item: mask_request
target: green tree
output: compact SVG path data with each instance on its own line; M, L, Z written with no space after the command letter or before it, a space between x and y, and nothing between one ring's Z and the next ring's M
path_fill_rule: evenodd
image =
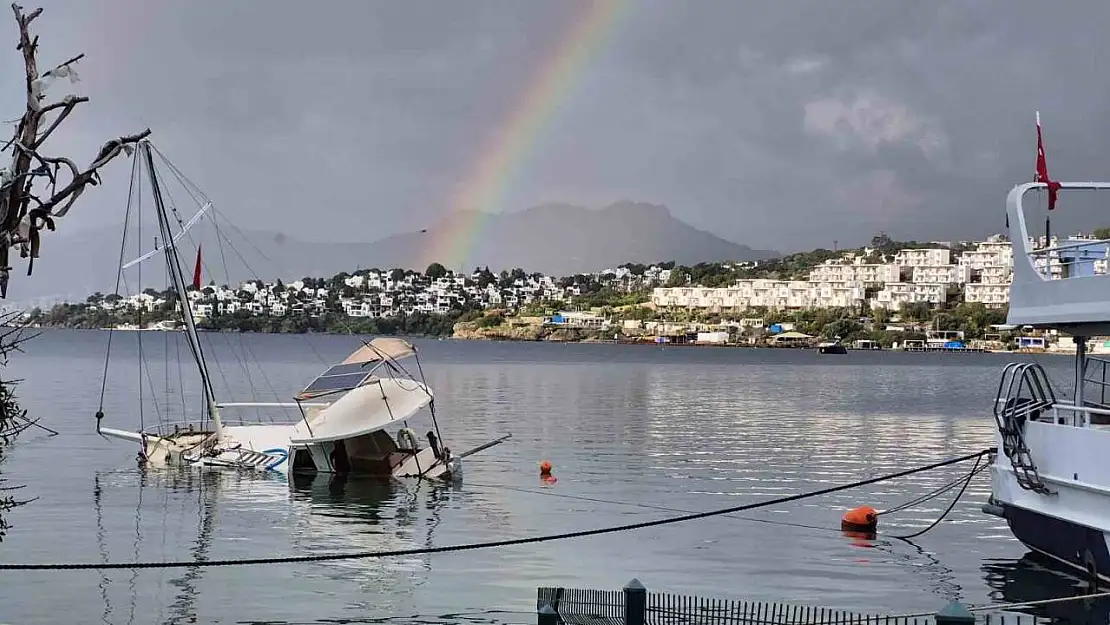
M671 272L665 284L665 287L676 287L685 286L687 283L687 274L688 268L682 266L678 266L671 270Z
M437 262L433 262L425 269L424 275L433 280L445 277L447 274L447 269L441 264Z

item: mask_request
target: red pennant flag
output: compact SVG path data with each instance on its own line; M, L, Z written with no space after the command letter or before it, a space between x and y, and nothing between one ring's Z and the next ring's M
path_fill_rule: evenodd
M1047 184L1048 192L1048 210L1054 210L1060 183L1052 180L1049 177L1042 137L1042 133L1039 112L1036 114L1038 153L1036 163L1036 173L1034 178L1034 182L1042 182Z
M194 290L200 290L201 286L201 273L202 269L201 258L201 248L199 244L198 247L193 278L193 286Z

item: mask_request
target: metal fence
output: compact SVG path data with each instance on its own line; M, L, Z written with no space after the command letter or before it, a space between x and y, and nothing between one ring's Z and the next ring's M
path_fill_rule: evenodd
M973 614L960 604L950 604L933 614L902 615L863 614L826 608L791 605L777 602L735 601L648 591L638 580L632 580L623 590L613 591L542 587L537 592L537 625L875 625L1036 625L1049 621L1031 615L1019 614L985 613Z

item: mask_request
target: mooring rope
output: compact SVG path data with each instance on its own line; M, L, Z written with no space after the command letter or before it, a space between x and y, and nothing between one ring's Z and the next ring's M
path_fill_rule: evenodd
M0 570L65 570L146 569L235 566L254 565L323 562L448 553L533 544L631 531L724 515L796 501L861 487L976 459L994 452L994 447L950 459L893 473L845 484L753 503L684 515L629 524L553 534L485 542L421 548L380 551L363 551L296 556L280 556L257 558L187 561L92 563L0 563Z
M968 485L974 477L990 468L989 463L981 465L977 460L976 466L968 474L960 476L936 489L877 514L886 515L904 511L940 496L958 486L963 485L959 493L940 518L924 529L909 535L891 535L891 538L906 540L920 536L934 528L947 517L961 499ZM509 491L570 500L681 513L693 513L693 510L648 504L565 493L548 490L542 490L504 485L476 483L467 481L465 486L470 487ZM842 528L804 524L780 520L728 514L723 514L726 518L781 526L832 532L843 533Z
M540 490L503 485L475 483L468 481L464 484L468 487L485 488L495 490L504 490L542 496L546 496L570 500L605 504L680 513L693 513L693 510L617 500L613 500L544 490ZM725 514L725 518L791 527L841 533L839 528L803 524L771 519Z
M973 479L982 470L980 467L982 460L982 455L976 459L975 465L972 470L967 476L960 490L942 514L932 523L926 527L916 532L906 535L892 537L903 540L909 540L921 536L941 523L951 512L960 500ZM988 463L984 468L989 467Z
M898 505L883 511L877 512L878 516L889 515L904 511L931 500L943 494L964 483L969 476L961 476L929 492ZM971 477L990 468L990 463L972 470Z
M1002 611L1017 608L1031 607L1082 600L1086 600L1110 597L1110 591L1105 591L1083 595L1079 595L1021 602L1010 603L1006 604L991 604L971 607L967 608L969 612Z

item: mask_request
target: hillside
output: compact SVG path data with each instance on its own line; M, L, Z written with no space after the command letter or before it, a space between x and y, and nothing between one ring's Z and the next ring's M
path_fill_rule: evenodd
M516 267L558 276L591 272L629 262L647 263L668 260L687 265L716 260L754 260L777 256L778 252L754 250L697 229L675 218L665 206L622 201L600 210L553 203L518 212L482 217L471 245L467 271L480 264L497 270ZM207 267L202 281L233 282L254 277L292 279L308 276L322 277L368 267L424 269L430 262L448 260L431 257L430 247L441 241L465 234L475 222L474 214L456 213L425 231L390 236L375 242L309 242L271 231L231 229L221 222L223 244L208 220L197 225L181 243L183 264L189 272L197 242L202 246ZM69 233L61 225L59 233L44 236L44 253L36 262L34 277L25 277L25 261L17 259L8 304L55 297L73 301L95 291L113 292L121 231L115 227ZM129 235L127 260L151 248L155 237L154 219L145 219L142 236ZM142 264L144 286L161 287L165 282L165 268L158 256ZM138 282L134 268L125 275L131 286Z

